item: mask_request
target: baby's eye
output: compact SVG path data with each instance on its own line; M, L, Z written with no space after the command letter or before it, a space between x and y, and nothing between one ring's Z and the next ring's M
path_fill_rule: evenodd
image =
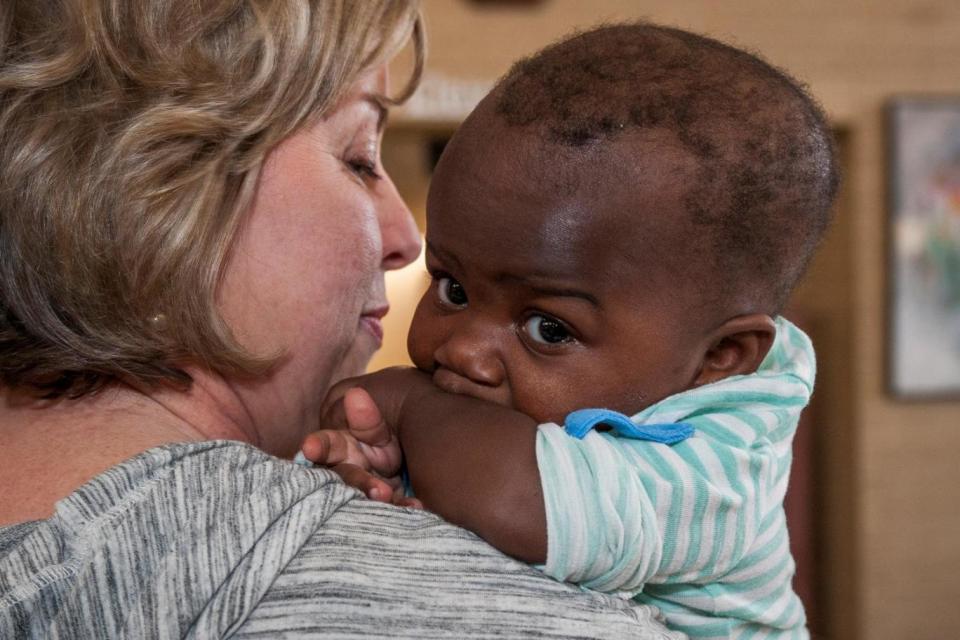
M458 281L448 276L444 276L437 279L437 290L439 298L444 304L455 307L465 307L468 302L466 293L463 287Z
M539 315L533 315L524 323L524 330L535 342L552 345L564 343L574 339L563 323L547 316Z

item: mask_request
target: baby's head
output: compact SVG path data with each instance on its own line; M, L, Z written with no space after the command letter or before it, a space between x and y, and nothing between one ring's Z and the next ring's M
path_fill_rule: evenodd
M409 336L410 357L443 388L512 406L541 421L560 421L573 409L601 406L630 414L681 390L757 370L774 338L773 320L802 274L827 225L839 179L830 134L820 109L795 81L750 54L694 34L646 24L608 26L578 35L517 64L470 116L449 143L437 167L428 202L427 261L435 282L418 307Z

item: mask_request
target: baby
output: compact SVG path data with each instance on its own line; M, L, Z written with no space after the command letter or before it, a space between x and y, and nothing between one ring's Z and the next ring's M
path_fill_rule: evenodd
M806 266L827 225L839 179L830 134L821 110L795 81L752 55L689 32L645 24L605 26L561 42L516 65L458 129L437 166L428 201L427 263L434 282L416 310L407 345L416 369L392 369L344 381L328 397L326 424L352 429L319 431L303 442L306 457L332 467L373 498L390 501L402 455L417 501L450 521L473 531L509 555L540 565L550 576L658 606L671 626L696 638L807 637L803 607L789 585L794 571L782 507L798 415L810 399L815 358L808 337L778 314Z

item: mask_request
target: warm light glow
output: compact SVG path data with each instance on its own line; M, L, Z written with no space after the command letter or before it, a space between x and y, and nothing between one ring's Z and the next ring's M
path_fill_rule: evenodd
M383 319L384 335L383 347L374 355L368 368L369 372L392 366L412 364L407 353L406 343L409 326L418 302L428 287L430 282L425 263L425 252L422 250L418 259L406 267L386 274L386 288L387 298L390 304L390 313Z

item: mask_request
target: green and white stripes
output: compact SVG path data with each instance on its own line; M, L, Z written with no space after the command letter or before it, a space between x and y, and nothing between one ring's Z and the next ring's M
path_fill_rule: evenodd
M696 427L694 436L673 446L593 432L580 441L570 437L557 424L540 425L537 452L547 511L548 555L544 570L551 576L600 591L619 594L662 608L670 626L697 638L807 638L803 608L790 586L794 570L782 505L789 473L792 440L800 413L809 401L815 375L814 353L808 337L790 322L778 317L776 342L755 375L733 377L674 395L632 417L638 425L684 421Z

